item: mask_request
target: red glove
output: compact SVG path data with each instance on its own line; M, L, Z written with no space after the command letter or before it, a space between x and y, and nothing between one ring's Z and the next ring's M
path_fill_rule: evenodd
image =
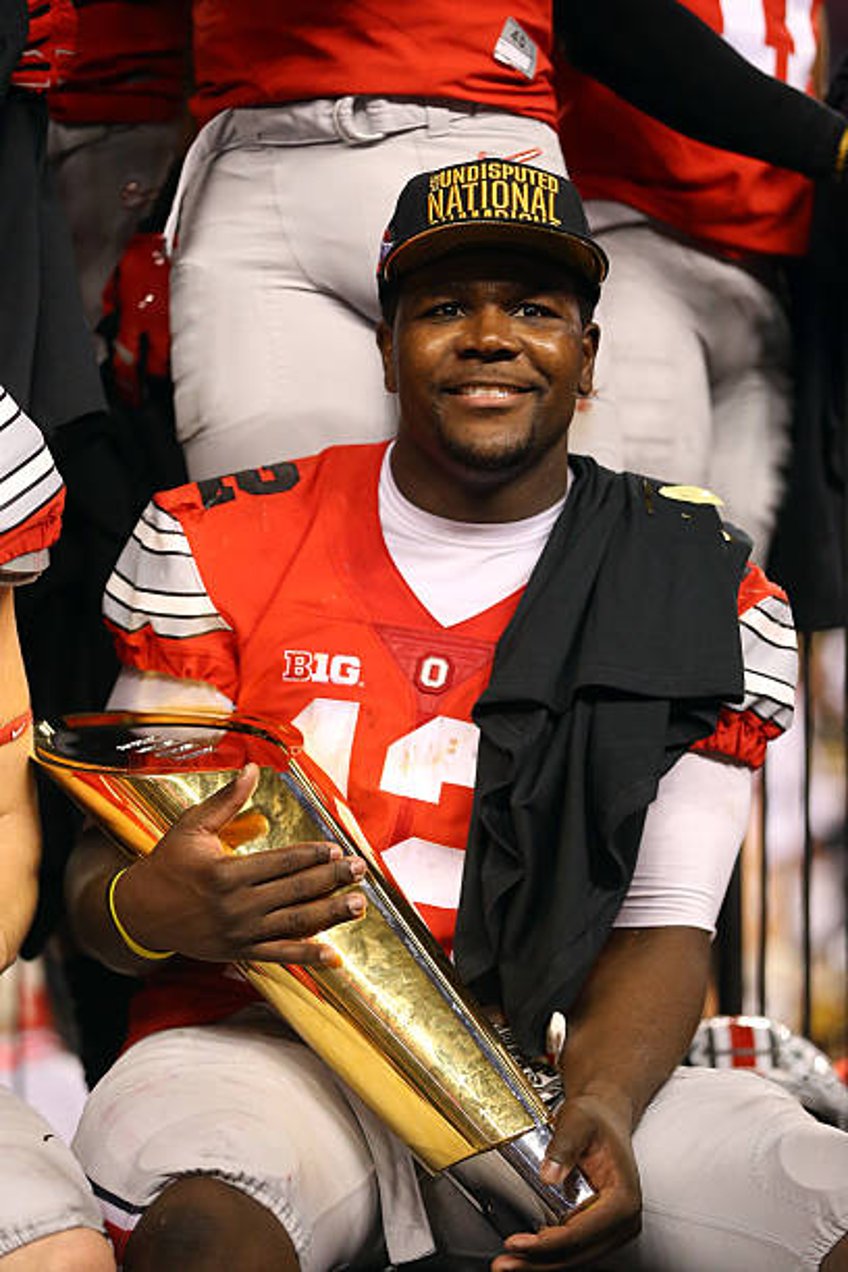
M137 233L131 239L103 291L103 321L101 328L110 340L110 358L116 390L130 405L138 405L142 397L144 376L166 378L169 374L170 329L169 324L169 280L170 264L166 254L163 235L159 233Z

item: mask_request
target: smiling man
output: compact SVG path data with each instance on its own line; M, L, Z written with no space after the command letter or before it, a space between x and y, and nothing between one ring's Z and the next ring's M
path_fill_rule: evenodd
M746 542L720 524L709 493L609 471L567 451L575 400L590 392L598 332L590 317L607 266L567 180L496 160L422 173L405 187L384 239L377 273L383 317L378 336L386 384L400 404L395 443L330 449L315 457L202 482L156 497L119 561L104 604L125 667L112 699L116 707L227 706L295 722L311 754L346 795L380 858L483 1002L501 1008L528 1054L545 1052L555 1012L569 1018L559 1062L566 1092L543 1173L554 1183L579 1162L599 1196L564 1226L497 1240L478 1217L425 1209L409 1155L268 1011L228 965L249 957L312 964L329 956L317 933L362 914L356 867L319 843L233 859L216 836L251 791L251 771L181 820L148 859L132 864L90 832L69 867L69 910L80 941L111 967L145 978L134 1000L130 1047L92 1094L75 1144L123 1249L126 1270L376 1269L426 1256L437 1242L446 1269L611 1266L663 1270L846 1268L848 1136L813 1121L787 1094L749 1074L676 1069L699 1018L709 969L711 933L748 816L751 771L791 717L795 641L785 597L746 561Z
M607 265L603 253L589 240L575 188L552 174L501 162L477 162L418 176L407 185L381 248L380 296L386 317L378 331L387 388L398 396L401 425L391 464L395 478L419 506L437 515L465 521L511 521L541 512L564 495L568 471L566 437L576 398L590 392L599 330L589 321ZM464 201L444 200L444 189L464 191ZM529 189L545 195L540 205L526 197ZM472 483L469 500L462 494L469 479Z

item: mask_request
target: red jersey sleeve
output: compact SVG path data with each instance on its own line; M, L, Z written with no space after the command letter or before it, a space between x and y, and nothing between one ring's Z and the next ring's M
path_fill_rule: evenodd
M725 704L721 709L716 730L711 736L695 744L692 750L725 757L753 768L761 767L768 742L786 730L792 721L797 670L797 645L793 619L786 594L775 584L770 581L758 566L750 564L740 586L738 597L738 611L744 670L744 698L740 704Z

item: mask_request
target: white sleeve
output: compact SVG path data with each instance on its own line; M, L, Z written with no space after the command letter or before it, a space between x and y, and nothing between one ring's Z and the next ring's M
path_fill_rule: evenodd
M203 681L181 679L163 674L124 667L120 672L111 692L107 705L108 710L143 711L155 711L167 709L193 710L203 708L229 712L233 709L233 702L211 684Z
M752 775L747 767L691 752L684 754L659 783L657 797L648 810L633 878L614 925L618 927L692 926L714 932L715 922L749 821Z
M183 527L178 518L158 506L154 500L147 505L123 549L107 582L103 599L103 616L120 632L131 634L149 626L156 637L184 641L213 632L229 630L229 625L219 613L207 590Z
M770 721L785 732L791 726L798 673L797 639L791 610L787 601L780 595L767 595L739 615L740 635L744 672L744 699L741 704L726 704L738 713L751 712L761 721Z
M5 389L0 385L0 581L5 585L28 582L43 572L49 562L48 543L58 535L59 524L55 506L63 484L41 432Z

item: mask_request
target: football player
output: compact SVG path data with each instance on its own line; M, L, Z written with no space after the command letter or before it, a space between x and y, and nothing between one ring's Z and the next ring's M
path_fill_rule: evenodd
M567 449L574 404L590 391L599 333L591 315L607 268L573 186L558 174L500 160L474 160L418 175L404 187L382 245L378 275L383 376L400 409L396 442L348 447L186 486L155 498L117 564L104 607L124 664L113 706L232 706L295 723L312 755L346 796L382 863L457 962L458 973L485 1003L499 1002L523 1050L541 1054L555 1012L569 1021L559 1063L566 1092L542 1175L555 1184L578 1162L598 1191L595 1202L560 1227L480 1241L475 1264L509 1272L622 1260L628 1270L848 1267L848 1137L813 1120L787 1092L741 1072L678 1068L701 1014L716 915L748 820L751 771L791 718L795 639L785 596L746 560L748 543L721 524L709 491L608 471ZM318 963L331 955L315 934L364 912L357 864L313 842L239 858L225 854L216 833L242 804L256 778L252 769L184 816L150 856L131 865L98 833L90 832L72 858L67 899L83 947L115 969L140 975L128 1048L91 1095L75 1143L131 1269L380 1267L426 1256L434 1241L408 1152L258 1000L229 964L243 958ZM432 1227L451 1268L468 1232L449 1234L439 1214Z

